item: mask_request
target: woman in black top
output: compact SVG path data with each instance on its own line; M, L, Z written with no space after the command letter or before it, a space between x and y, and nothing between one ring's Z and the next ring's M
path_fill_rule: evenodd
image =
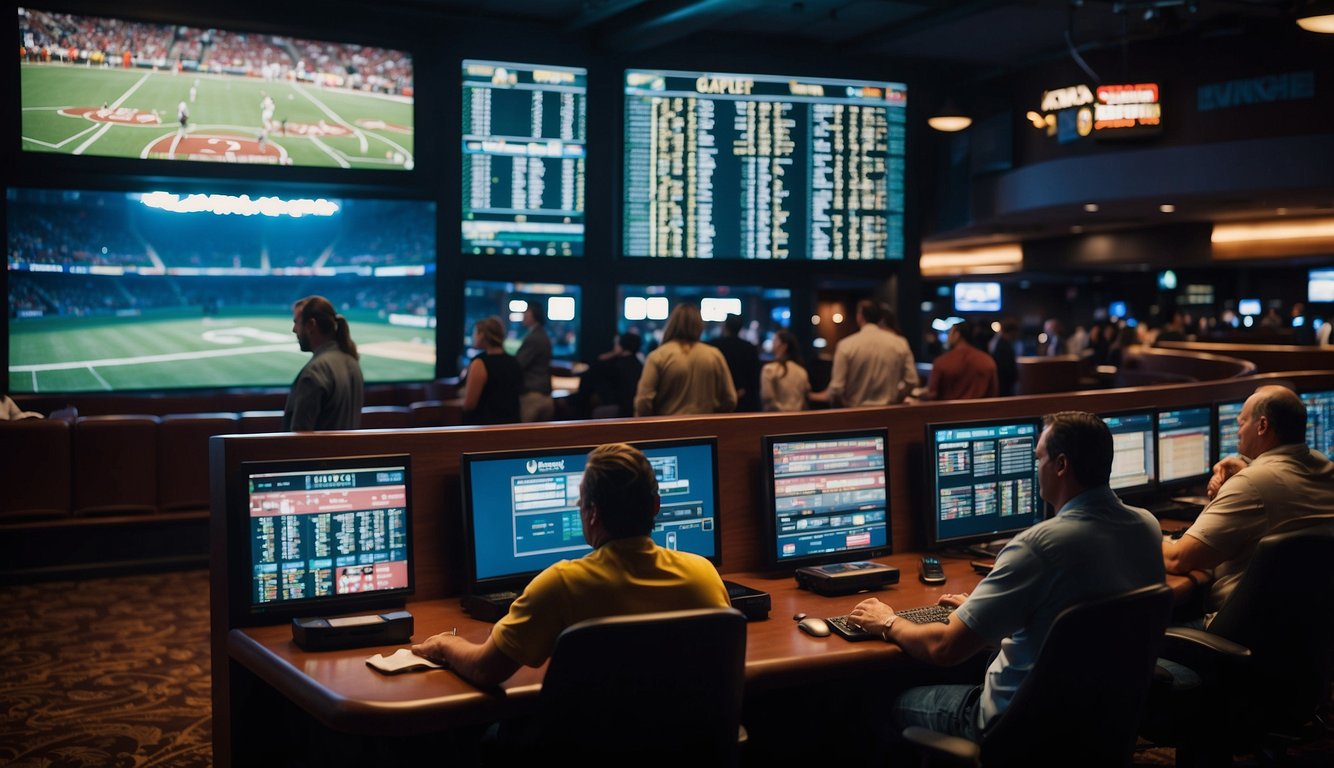
M473 346L482 351L469 363L464 398L464 424L493 424L519 422L519 397L522 387L522 372L516 359L504 351L505 330L499 318L492 316L477 322L473 331Z

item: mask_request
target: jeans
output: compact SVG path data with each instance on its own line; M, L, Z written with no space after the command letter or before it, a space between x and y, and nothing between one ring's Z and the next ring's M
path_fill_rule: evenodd
M900 730L910 726L919 726L938 732L977 741L982 733L977 722L982 687L977 685L936 685L911 688L902 693L894 704L891 715Z

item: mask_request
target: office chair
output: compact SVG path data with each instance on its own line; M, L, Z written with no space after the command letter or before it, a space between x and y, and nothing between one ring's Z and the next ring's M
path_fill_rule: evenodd
M1171 608L1172 594L1167 586L1159 584L1072 605L1057 616L1033 666L1005 711L986 729L978 743L917 727L906 728L902 736L923 751L924 763L967 766L1130 766L1141 714Z
M542 685L537 711L521 749L550 763L560 756L577 759L580 764L612 764L691 766L731 766L738 762L746 643L746 618L734 608L719 608L597 618L569 626L557 639Z
M1330 693L1330 665L1334 652L1334 523L1329 516L1294 521L1261 539L1242 579L1207 629L1170 628L1164 657L1190 667L1202 678L1197 686L1173 689L1156 685L1141 734L1154 743L1177 746L1177 766L1204 764L1230 765L1233 753L1255 753L1262 761L1272 756L1280 760L1288 747L1311 735L1329 737L1328 726L1307 728Z

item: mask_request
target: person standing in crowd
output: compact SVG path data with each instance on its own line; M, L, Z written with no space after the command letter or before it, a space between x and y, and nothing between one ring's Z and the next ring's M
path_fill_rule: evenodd
M1163 539L1162 548L1166 572L1187 575L1196 570L1213 570L1214 580L1205 601L1206 618L1212 619L1237 586L1261 538L1280 524L1305 516L1334 514L1334 462L1306 445L1307 410L1298 395L1283 386L1261 386L1245 402L1237 418L1238 456L1226 457L1218 463L1207 489L1212 499L1180 539Z
M552 398L551 375L552 345L545 328L545 315L539 302L530 300L523 314L523 324L528 330L515 356L523 376L523 389L520 399L520 417L523 422L550 421L554 414L554 402Z
M725 586L713 565L698 555L659 547L650 536L661 502L653 469L642 452L626 444L608 444L591 451L580 484L578 505L583 537L593 550L579 559L561 560L538 574L479 645L451 632L434 635L411 647L414 654L442 663L476 685L495 686L511 677L523 665L539 667L550 657L560 633L569 626L590 618L662 611L730 607Z
M785 329L777 332L772 342L774 360L766 364L761 371L761 398L764 411L799 411L805 409L810 391L809 376L803 365L800 343L793 333Z
M1056 356L1066 354L1066 342L1063 323L1058 319L1051 318L1044 322L1045 340L1039 348L1041 356Z
M759 390L760 376L760 364L758 351L755 346L740 336L743 325L741 316L729 314L724 320L723 335L711 342L722 354L728 366L738 401L737 411L751 412L760 410L761 399Z
M671 312L664 330L663 343L647 357L635 398L635 416L731 412L737 406L737 396L726 361L717 348L699 342L705 325L697 307L682 303Z
M468 364L463 407L465 424L500 424L518 422L520 415L519 399L523 383L523 375L517 360L506 352L503 346L505 335L504 327L499 317L491 316L476 322L473 333L473 346L481 351Z
M856 314L857 332L839 341L835 351L830 383L825 391L811 395L811 400L827 402L834 407L850 407L884 405L900 402L919 382L911 353L896 335L879 327L880 309L871 299L858 302Z
M1014 396L1017 380L1017 354L1016 347L1019 331L1018 321L1013 318L1007 318L1001 321L1000 331L991 339L989 350L996 367L999 396Z
M931 685L907 689L895 701L891 714L897 732L912 725L975 740L1006 710L1033 665L1056 617L1070 605L1165 581L1159 549L1161 537L1158 521L1146 510L1125 506L1108 485L1114 453L1112 435L1102 419L1092 413L1068 411L1047 416L1036 447L1040 497L1057 510L1056 515L1019 533L998 553L994 567L970 594L943 594L939 603L956 608L948 623L917 624L899 619L891 607L873 597L860 602L847 617L851 623L900 646L912 658L942 666L958 664L989 645L999 648L980 684Z
M301 350L312 353L312 357L301 370L292 385L284 408L283 429L287 431L355 429L360 426L364 392L364 379L359 363L359 355L346 318L337 313L329 300L321 296L309 296L293 304L293 330Z
M962 320L951 326L948 336L950 350L935 360L926 390L921 399L941 400L973 399L998 396L998 371L996 363L990 356L973 346L973 326L970 321Z
M634 398L644 365L637 356L642 344L642 337L636 332L627 332L614 337L612 350L599 356L581 376L578 398L582 407L581 413L590 413L600 406L615 406L617 417L634 416Z
M1168 321L1161 329L1155 338L1155 344L1159 342L1176 341L1187 341L1186 328L1186 321L1182 312L1178 310L1173 310L1170 315Z

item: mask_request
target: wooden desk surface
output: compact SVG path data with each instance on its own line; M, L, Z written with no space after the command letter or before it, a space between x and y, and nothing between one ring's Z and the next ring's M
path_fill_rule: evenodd
M535 701L545 669L524 667L498 689L483 691L444 669L385 676L365 665L365 659L377 652L392 653L396 646L305 653L293 643L289 624L231 630L226 641L231 657L330 728L354 734L407 734L485 722L521 713ZM768 621L748 623L746 679L750 691L860 674L867 664L895 663L903 654L896 645L875 641L851 643L836 635L818 639L801 632L791 617L798 612L821 617L845 614L864 597L873 595L895 607L912 607L935 603L941 594L970 591L981 578L964 558L943 558L948 581L943 585L926 587L917 580L918 555L906 553L879 559L901 569L901 583L884 591L844 597L823 597L797 588L793 577L743 573L724 573L725 578L770 593L772 605ZM415 623L414 641L454 628L470 641L481 642L488 637L493 624L472 619L462 611L456 597L409 604Z

